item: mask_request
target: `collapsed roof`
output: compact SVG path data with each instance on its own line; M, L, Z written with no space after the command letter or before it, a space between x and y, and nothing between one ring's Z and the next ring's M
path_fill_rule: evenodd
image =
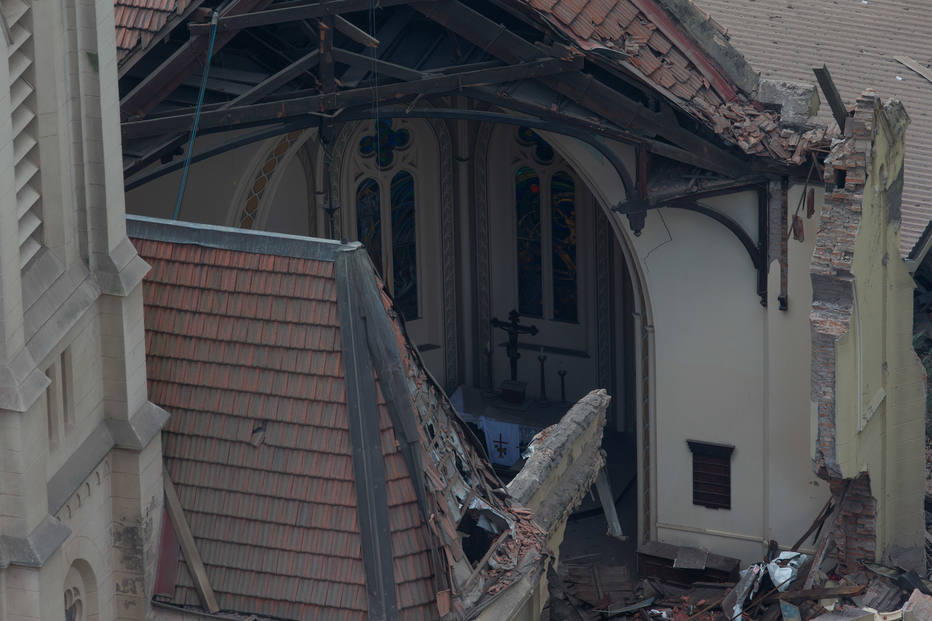
M184 511L164 530L155 599L163 605L208 609L192 563L199 556L219 609L284 619L467 618L488 606L514 582L545 568L544 530L507 494L475 440L421 365L361 245L131 217L127 227L140 255L153 266L143 285L149 398L173 414L162 432L166 473ZM197 548L179 553L172 533L189 527Z
M932 215L932 84L928 77L902 63L911 63L921 71L932 62L929 40L932 35L932 15L921 2L910 0L886 0L882 2L814 2L776 3L753 0L696 0L727 29L728 35L765 78L812 82L812 67L827 65L844 101L855 102L865 86L869 86L885 99L889 97L902 101L912 120L908 132L901 223L901 254L920 261L932 231L924 232ZM825 105L816 119L831 124L831 113Z
M478 119L481 111L504 110L558 129L637 144L654 154L732 178L763 171L800 174L810 151L825 148L825 128L781 125L780 113L754 99L757 76L712 21L687 0L612 0L596 3L544 0L456 2L381 2L381 9L370 14L367 3L344 2L345 13L335 17L318 4L245 0L230 6L217 4L216 27L210 20L207 1L186 20L187 29L167 26L158 35L165 43L151 47L143 58L125 59L121 67L121 105L127 187L135 187L182 165L171 161L193 124L204 55L212 32L217 36L198 128L211 133L256 127L255 140L274 134L371 117L378 100L382 116L430 115ZM458 109L419 105L419 100L452 93L464 96L478 103ZM195 155L195 161L233 147L220 144ZM229 144L244 145L250 138L239 135ZM166 163L139 175L160 158Z

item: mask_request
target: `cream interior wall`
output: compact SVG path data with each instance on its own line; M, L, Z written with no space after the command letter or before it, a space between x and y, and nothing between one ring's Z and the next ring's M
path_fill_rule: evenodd
M310 171L306 171L301 158L293 157L285 167L284 171L277 171L281 176L267 205L264 224L261 228L268 231L299 235L310 235L311 229L309 205L313 205L313 198L310 191L308 175Z
M802 205L799 214L804 224L804 242L788 239L788 311L778 311L777 296L780 290L780 269L776 262L770 264L768 287L770 293L767 335L767 347L770 353L765 429L768 449L763 456L767 463L764 498L767 536L786 546L792 545L807 529L829 496L828 485L815 475L812 464L816 440L816 416L810 400L811 337L808 327L813 288L808 272L820 219L823 190L819 184L814 188L815 213L812 218L806 218L805 198L799 203L806 187L797 183L788 189L788 217L783 230L789 230L796 207Z
M789 242L789 311L778 310L779 268L775 262L769 271L769 306L763 309L756 294L756 273L743 246L726 228L706 217L685 210L663 209L649 212L643 234L634 237L624 216L611 215L617 235L628 246L632 265L647 298L643 316L653 334L651 445L653 465L650 480L652 536L670 543L701 546L748 561L759 560L770 537L787 546L800 536L828 497L828 490L812 473L813 426L809 393L809 339L808 310L811 300L808 267L817 219L805 221L807 243ZM692 505L692 458L686 439L732 444L732 510L715 510ZM551 134L547 136L575 166L603 205L613 205L624 199L624 189L604 158L591 147ZM751 192L702 201L739 221L756 238L757 197ZM793 187L789 198L791 215L802 189ZM633 150L618 145L616 151L630 162Z
M274 139L244 146L191 165L188 173L185 192L179 219L207 224L226 225L230 205L244 181L244 177L251 174L262 163L256 161L257 155L265 151ZM178 170L125 193L126 212L137 215L172 219L183 171ZM212 147L246 133L245 129L243 132L223 133L199 137L196 141L195 152Z

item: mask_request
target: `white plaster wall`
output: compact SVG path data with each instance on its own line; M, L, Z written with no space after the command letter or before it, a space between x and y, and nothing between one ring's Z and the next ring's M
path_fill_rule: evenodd
M774 262L769 273L769 307L763 308L756 293L756 272L745 249L731 232L707 217L688 211L665 208L649 213L642 236L633 236L624 217L612 215L617 232L635 258L632 264L645 296L644 320L653 327L652 428L651 533L656 539L676 544L700 546L750 562L761 558L770 537L788 547L800 536L827 498L827 488L815 479L811 465L813 435L809 388L809 336L808 313L812 298L808 268L817 219L806 222L806 243L789 241L789 311L778 310L779 266ZM692 505L692 456L686 443L688 439L735 445L732 464L732 510L716 510ZM547 136L591 183L592 190L603 204L614 205L625 197L619 181L602 156L592 148L552 134ZM757 194L747 192L702 201L738 221L755 239L757 234ZM794 188L789 198L791 217L802 188ZM617 147L630 161L631 148Z
M780 286L780 272L778 263L771 263L769 274L770 310L768 314L768 389L765 427L768 447L765 489L766 533L784 546L791 546L806 530L829 496L828 485L814 474L812 463L816 440L816 416L810 398L811 338L808 328L812 294L811 280L808 271L819 223L820 209L823 202L823 188L817 184L814 195L815 213L811 219L806 218L805 198L799 213L804 223L804 242L788 239L788 310L777 311ZM787 230L805 189L803 185L792 185L789 190Z

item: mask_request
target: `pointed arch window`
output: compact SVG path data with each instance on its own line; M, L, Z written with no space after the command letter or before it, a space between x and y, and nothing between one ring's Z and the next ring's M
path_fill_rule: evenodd
M412 172L399 163L395 155L397 151L407 148L412 140L407 128L393 129L391 119L383 119L376 122L373 133L362 137L359 143L359 154L373 165L373 175L363 179L356 187L356 231L358 240L366 247L373 263L392 292L396 307L406 320L419 318L419 305L416 194L416 180Z
M577 241L576 188L573 176L556 162L553 148L530 128L520 127L517 134L517 141L527 156L515 173L515 220L518 310L523 315L576 323L579 317L576 248Z

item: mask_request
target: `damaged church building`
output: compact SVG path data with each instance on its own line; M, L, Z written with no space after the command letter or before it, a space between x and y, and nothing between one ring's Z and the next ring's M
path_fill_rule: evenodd
M923 504L926 377L912 346L913 280L902 258L900 226L908 113L901 104L866 89L856 101L843 102L824 67L807 84L760 78L699 0L62 0L0 0L0 80L10 84L0 102L0 171L9 190L0 199L0 415L4 416L0 449L0 617L13 620L374 619L545 619L557 571L575 553L569 532L580 513L603 512L599 527L633 551L691 549L744 566L793 547L846 573L872 561L925 573ZM817 542L800 539L817 515L826 518ZM819 104L830 107L833 123L816 122Z
M851 512L839 551L874 557L922 546L923 377L908 336L911 281L896 252L904 114L866 97L852 112L833 99L837 127L820 127L810 118L820 98L813 86L762 82L716 24L692 3L678 0L623 0L582 8L570 2L402 3L376 11L329 15L319 7L248 3L217 12L213 60L206 70L194 48L212 32L210 11L195 10L173 30L132 38L119 28L121 89L128 212L237 227L361 241L384 279L421 358L440 386L458 397L460 413L488 436L522 444L590 390L604 388L612 397L604 443L607 459L636 484L636 538L706 548L750 562L772 541L793 542L832 495L839 499L848 480ZM202 81L206 85L182 201L177 201L187 152L179 146L191 128Z

